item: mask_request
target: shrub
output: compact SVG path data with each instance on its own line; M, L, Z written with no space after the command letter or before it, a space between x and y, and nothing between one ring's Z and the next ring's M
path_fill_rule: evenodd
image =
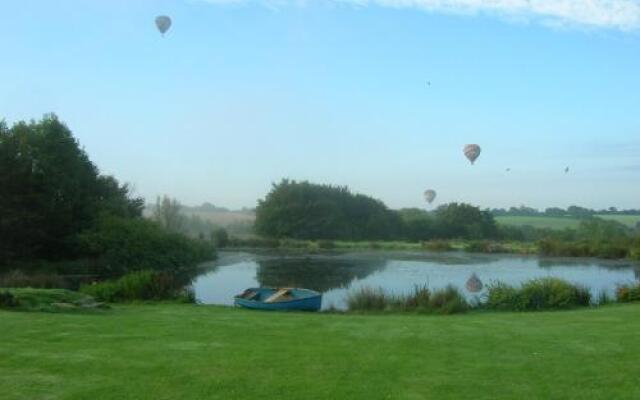
M538 242L539 253L543 255L554 256L583 257L597 257L611 259L618 259L625 258L629 256L634 257L636 253L634 249L630 244L630 240L622 238L607 241L603 240L596 241L592 240L572 241L563 241L549 238L545 238Z
M507 253L509 252L507 248L499 243L494 242L485 240L483 241L472 241L468 243L465 247L465 251L469 252L482 253Z
M142 271L138 271L127 274L116 280L106 281L89 285L85 285L80 288L81 292L92 296L101 301L114 302L123 302L139 300L174 300L195 297L185 292L184 286L174 275L167 273L146 270Z
M60 276L54 273L43 273L43 272L27 274L19 270L15 270L0 276L0 287L13 288L24 288L28 287L45 289L52 288L64 288L67 286L65 280Z
M459 291L458 289L451 285L450 285L445 288L436 291L430 296L429 305L430 311L441 314L450 314L466 312L470 307L466 300Z
M539 241L538 246L540 254L548 256L557 256L580 257L590 257L595 256L595 252L593 252L591 246L586 242L566 242L547 238Z
M565 309L580 306L589 306L591 298L590 293L586 288L574 285L560 279L552 278L542 278L529 281L524 284L521 289L521 293L526 309L530 310L551 309Z
M11 292L7 291L0 291L0 308L14 308L18 306L18 301L16 298Z
M141 219L128 219L112 217L104 217L96 228L80 235L78 239L83 255L100 261L103 266L101 275L120 276L132 271L147 270L174 270L182 268L191 267L200 262L212 259L215 255L215 251L209 242L189 238L181 234L168 232L155 222Z
M597 248L597 257L609 259L620 259L625 258L629 255L630 251L629 246L619 243L605 243L600 244Z
M516 311L523 310L524 306L521 304L521 300L519 292L515 287L506 284L502 282L496 282L488 285L487 298L485 305L487 308L497 310L511 310Z
M629 257L634 260L640 260L640 238L635 240L635 241L631 247L629 253Z
M616 300L622 303L640 301L640 283L637 283L633 285L623 285L618 287L616 291Z
M443 240L430 240L432 241L428 241L422 242L422 247L427 250L432 251L439 252L443 252L452 250L452 246L451 246L450 242Z
M503 283L496 283L488 286L487 308L500 310L523 311L551 310L566 309L582 306L588 306L591 302L591 295L588 289L581 286L571 284L563 280L555 278L540 278L524 282L520 288L515 288Z
M216 248L221 248L225 247L229 245L229 236L227 230L223 228L218 228L211 232L211 240L213 244Z
M336 246L334 242L330 240L319 240L317 243L318 248L323 249L334 249Z

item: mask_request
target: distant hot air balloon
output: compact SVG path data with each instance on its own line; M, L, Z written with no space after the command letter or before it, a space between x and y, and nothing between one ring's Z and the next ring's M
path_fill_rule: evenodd
M156 17L155 22L157 28L163 36L168 31L172 24L172 21L170 17L163 15Z
M473 293L481 291L483 287L483 283L481 281L475 273L473 273L467 281L465 286L468 291Z
M567 166L564 171L566 173L570 172L569 171L569 167Z
M437 195L436 191L429 189L424 192L424 197L426 201L430 204L434 201Z
M471 163L471 164L475 164L474 163L479 156L481 152L481 149L479 145L475 144L469 144L464 147L464 154Z
M510 172L511 170L511 168L506 168L506 172Z

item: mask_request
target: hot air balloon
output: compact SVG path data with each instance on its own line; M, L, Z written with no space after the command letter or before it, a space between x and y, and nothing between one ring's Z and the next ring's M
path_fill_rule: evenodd
M483 287L483 283L481 281L475 273L472 273L472 274L465 284L466 289L470 292L474 292L473 293L481 291Z
M424 197L426 201L430 204L433 202L437 195L436 191L429 189L424 192Z
M564 171L566 173L570 172L569 171L569 167L567 166Z
M511 168L506 168L506 172L510 172L511 170Z
M171 27L172 21L170 17L163 15L156 17L155 22L157 28L163 36L169 29Z
M481 152L481 149L479 145L475 144L469 144L464 147L464 154L471 163L471 164L475 164L474 163L479 156Z

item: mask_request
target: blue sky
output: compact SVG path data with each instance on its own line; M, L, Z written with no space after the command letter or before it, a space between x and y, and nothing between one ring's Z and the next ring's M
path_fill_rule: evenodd
M344 185L379 198L392 207L423 206L422 193L428 187L438 191L437 203L463 201L489 208L524 204L536 207L579 205L594 207L640 208L640 2L633 0L370 0L91 1L5 0L0 3L0 50L0 116L10 123L54 112L66 122L101 170L135 186L138 193L152 202L156 195L169 194L190 205L208 201L228 207L254 206L274 182L284 177ZM474 167L464 159L461 148L468 143L479 143L484 151ZM171 15L174 25L163 39L152 23L158 14Z

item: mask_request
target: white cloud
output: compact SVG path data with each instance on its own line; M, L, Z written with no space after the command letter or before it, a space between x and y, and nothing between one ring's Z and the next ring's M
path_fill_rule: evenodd
M376 6L398 8L413 8L435 13L464 14L489 14L501 16L510 19L521 19L537 21L545 24L557 26L580 26L631 31L640 29L640 0L202 0L215 4L260 4L274 7L309 4L317 2L347 4L358 6Z

